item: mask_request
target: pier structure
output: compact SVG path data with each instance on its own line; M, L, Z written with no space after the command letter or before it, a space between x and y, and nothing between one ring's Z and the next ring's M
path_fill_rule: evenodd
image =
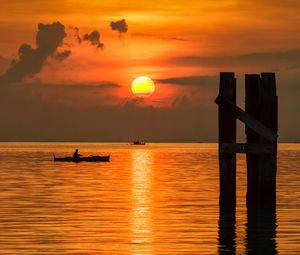
M276 202L277 141L278 119L278 99L276 93L276 86L275 73L245 74L245 111L236 105L236 80L234 72L222 72L220 75L220 81L219 94L215 101L219 109L218 117L219 121L219 160L220 182L220 209L230 207L235 208L236 202L236 153L245 153L247 162L247 194L246 201L247 207L271 206L275 206ZM238 119L245 124L246 143L236 143L236 120Z

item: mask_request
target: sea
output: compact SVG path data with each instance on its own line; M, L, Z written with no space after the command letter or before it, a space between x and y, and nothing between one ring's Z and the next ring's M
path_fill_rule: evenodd
M245 155L237 155L237 204L235 214L224 217L219 209L219 176L217 144L195 143L148 143L144 145L133 145L126 143L4 143L0 145L0 255L7 255L87 255L92 254L123 255L159 255L172 254L176 255L211 254L300 254L300 144L279 144L277 178L277 198L276 209L267 217L261 217L259 222L253 223L246 207L246 168ZM111 162L53 162L53 153L58 157L70 156L77 147L82 155L111 155Z

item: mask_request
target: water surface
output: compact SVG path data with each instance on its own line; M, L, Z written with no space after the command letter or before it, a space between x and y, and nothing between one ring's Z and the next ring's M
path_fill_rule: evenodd
M245 204L246 182L245 157L239 154L237 164L237 206L235 216L233 212L219 214L218 199L219 198L217 144L148 144L144 146L133 146L128 144L88 143L0 143L0 254L82 254L129 254L133 255L148 254L257 254L257 250L264 254L300 254L300 248L300 144L285 144L279 146L278 160L277 209L266 217L262 216L263 227L257 225L247 213ZM79 152L85 155L111 153L111 163L71 163L53 162L52 152L61 157L71 154L75 148L79 148Z

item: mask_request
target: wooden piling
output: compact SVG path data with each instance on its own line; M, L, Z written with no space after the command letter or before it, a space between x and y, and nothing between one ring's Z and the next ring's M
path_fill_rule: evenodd
M261 155L259 159L259 174L258 178L259 184L259 203L262 205L268 205L273 206L276 202L276 185L277 163L277 139L273 143L266 141L262 136L259 143L269 143L274 145L274 153L270 155ZM277 133L278 129L278 101L276 91L276 82L274 73L261 73L260 104L260 115L258 120L263 124L268 127L274 132Z
M277 142L277 138L273 141L268 140L248 127L246 127L247 143L253 143L258 145L269 145L273 147L272 153L266 154L262 153L258 154L247 153L247 207L263 205L265 206L270 205L274 205L276 201L276 176ZM246 112L275 133L277 135L277 102L275 76L275 73L262 73L261 76L257 75L246 75Z
M260 75L254 74L245 74L245 111L250 115L257 120L259 119L259 110L260 104L258 99L260 92ZM258 171L259 171L257 166L258 162L259 154L251 154L246 152L247 164L247 193L246 197L247 205L255 205L258 198L258 191L257 187L258 179ZM250 144L259 144L260 139L260 135L248 126L246 124L245 128L246 138L246 142Z
M236 203L236 153L223 153L219 147L219 156L220 186L220 193L219 202L220 206L231 207L235 207ZM236 116L232 111L228 111L226 108L219 104L219 146L224 143L229 143L233 144L236 143ZM235 104L236 102L236 80L233 73L220 73L220 79L219 96L223 97Z

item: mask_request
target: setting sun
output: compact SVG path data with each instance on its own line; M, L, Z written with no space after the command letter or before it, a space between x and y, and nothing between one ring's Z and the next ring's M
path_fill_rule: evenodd
M154 93L155 89L155 87L154 83L152 79L146 76L140 76L136 78L135 78L132 83L131 86L132 93L137 96L142 96L140 97L148 96Z

